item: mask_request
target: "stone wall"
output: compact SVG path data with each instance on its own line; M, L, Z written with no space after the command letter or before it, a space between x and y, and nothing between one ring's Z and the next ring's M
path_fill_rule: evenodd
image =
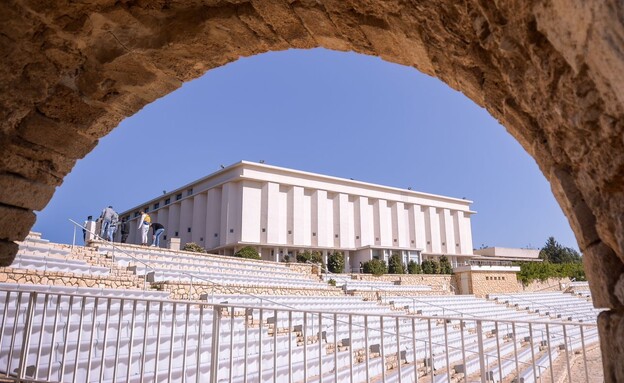
M472 293L478 297L484 297L489 293L512 293L520 291L518 288L517 278L515 272L491 272L489 273L472 273Z
M528 285L524 286L521 281L518 281L519 287L519 292L539 292L560 291L564 291L568 287L571 282L569 278L551 278L547 280L543 281L536 280L532 282Z
M94 276L82 274L74 274L58 272L11 268L0 268L0 282L5 283L33 284L62 286L85 287L127 289L143 289L143 282L132 275L128 275Z

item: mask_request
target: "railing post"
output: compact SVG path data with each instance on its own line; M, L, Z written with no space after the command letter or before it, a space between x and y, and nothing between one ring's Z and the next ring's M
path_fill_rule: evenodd
M213 309L212 342L211 347L210 382L215 383L218 381L219 357L219 349L220 327L220 322L222 314L222 306L218 305L214 305Z
M25 378L27 359L28 361L28 352L29 346L35 307L36 303L37 296L38 292L32 292L29 297L29 301L27 309L27 315L25 316L24 337L23 335L22 347L19 364L19 378L20 380ZM14 324L17 326L17 323Z
M484 349L483 338L482 321L477 319L476 324L477 339L478 341L478 350L480 370L481 383L486 383L486 371L485 358L484 360L485 354Z

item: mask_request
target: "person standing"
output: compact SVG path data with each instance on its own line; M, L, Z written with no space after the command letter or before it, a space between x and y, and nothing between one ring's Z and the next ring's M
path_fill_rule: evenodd
M84 222L82 231L83 233L83 241L85 244L86 246L87 225L88 226L91 221L92 223L93 218L92 216L88 216L86 221Z
M124 217L121 222L121 243L126 243L128 235L129 235L129 230L126 218Z
M116 232L118 224L119 224L119 218L116 212L112 219L108 229L108 237L109 241L114 242L114 236Z
M141 245L146 246L147 246L147 237L151 222L151 217L145 212L141 214L138 224L138 228L139 232L141 235Z
M159 223L155 222L151 224L151 227L153 231L152 245L151 246L159 247L160 242L160 238L164 231L165 230L163 225Z
M103 209L103 210L100 216L101 222L100 238L107 239L110 224L114 216L118 217L117 213L113 210L112 206L108 206L107 208Z

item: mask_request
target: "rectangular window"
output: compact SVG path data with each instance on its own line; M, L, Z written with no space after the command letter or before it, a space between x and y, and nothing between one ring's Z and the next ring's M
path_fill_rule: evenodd
M140 211L139 213L138 211L134 213L134 217L138 217L140 215Z
M155 210L159 208L160 204L161 203L155 203L153 209Z
M175 237L178 237L179 236L179 232L177 230L175 233Z
M149 206L145 207L143 211L146 213L149 211Z
M191 187L189 190L188 188L187 195L188 196L189 196L193 194L193 190Z
M191 227L188 227L187 230L188 233L191 233Z
M166 205L170 204L170 198L168 198L166 199L164 204Z
M182 196L182 194L180 193L178 194L177 194L175 198L177 200L175 201L181 200Z

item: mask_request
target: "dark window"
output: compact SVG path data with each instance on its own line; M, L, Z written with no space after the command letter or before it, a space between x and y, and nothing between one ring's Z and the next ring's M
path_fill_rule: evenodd
M191 233L191 227L188 227L187 230L188 233Z
M338 238L338 234L335 234L335 238Z
M134 217L138 217L140 215L140 211L139 213L138 211L134 213Z
M356 235L356 239L360 239L360 238L359 234L357 237Z
M202 241L203 243L204 239L203 237L202 237L200 237L200 241Z
M218 237L218 233L214 233L214 237Z
M397 239L394 239L394 242L397 242Z
M188 188L187 195L188 196L189 196L193 194L193 190L191 187L189 190Z
M176 200L177 201L181 199L182 198L182 194L180 193L178 194L177 194L175 198Z
M289 235L293 233L292 232L290 229L288 232Z
M413 240L411 240L411 242L413 245L415 241Z
M177 230L175 233L175 237L178 237L179 236L179 232Z
M266 232L266 228L262 228L262 231L263 233Z
M230 229L229 232L232 233L235 231L232 229Z
M312 236L316 236L316 232L314 232L313 231Z
M143 211L146 213L149 211L149 206L145 207Z
M155 203L154 206L153 210L154 209L155 210L159 208L160 204L161 203Z
M163 239L166 240L167 240L167 235L163 235Z
M166 205L170 204L170 198L168 198L166 199L164 204Z

